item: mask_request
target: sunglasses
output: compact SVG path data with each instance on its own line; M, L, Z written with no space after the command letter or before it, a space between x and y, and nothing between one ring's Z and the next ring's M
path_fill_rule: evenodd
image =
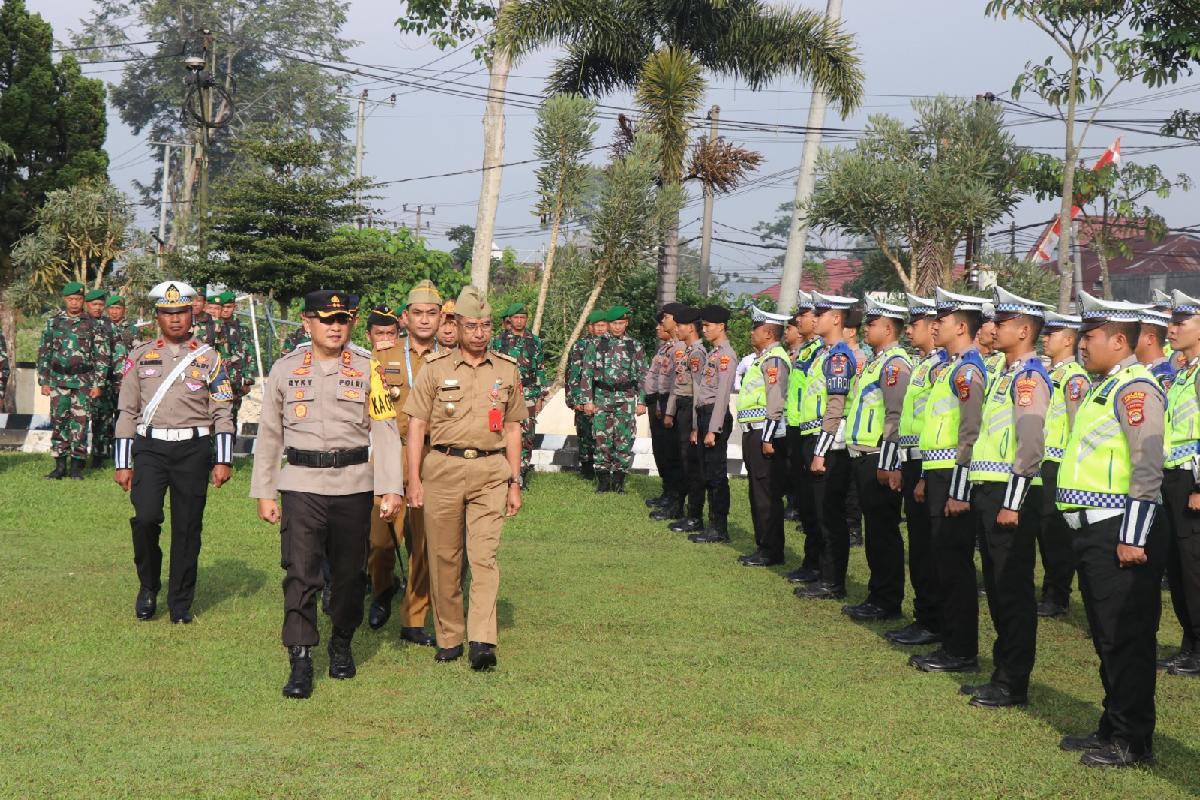
M327 326L336 325L345 325L350 323L350 315L345 313L338 313L332 315L323 317L314 315L311 319L322 324Z

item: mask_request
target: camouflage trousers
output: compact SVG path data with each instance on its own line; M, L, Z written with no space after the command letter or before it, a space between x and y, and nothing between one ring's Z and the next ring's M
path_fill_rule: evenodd
M90 423L90 410L91 402L87 395L87 389L77 388L53 387L50 396L50 418L52 430L51 441L51 451L55 457L66 456L82 460L86 458Z
M574 421L577 434L578 450L578 461L580 465L593 463L595 459L595 443L593 433L593 419L581 410L575 410Z
M536 422L535 413L535 408L533 404L527 404L528 418L521 423L521 467L522 471L528 468L530 464L532 452L535 446L535 428Z
M92 442L92 454L106 454L112 452L114 437L117 397L116 393L106 388L99 398L90 401L90 411Z
M592 418L592 429L595 445L595 469L599 472L628 472L632 464L633 446L636 429L636 396L630 395L613 394L606 396L596 396L595 401L597 409Z

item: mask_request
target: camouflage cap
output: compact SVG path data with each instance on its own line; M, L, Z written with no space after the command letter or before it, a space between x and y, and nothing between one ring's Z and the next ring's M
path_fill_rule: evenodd
M107 292L103 289L98 288L87 291L84 297L85 301L90 302L97 300L105 299L107 296Z
M476 286L469 284L463 287L455 303L455 313L465 318L478 319L491 318L492 311L483 294Z
M405 306L416 304L432 304L442 306L443 299L435 284L431 280L425 279L415 284L409 292L407 296Z
M61 291L61 295L63 298L74 295L83 295L85 291L84 285L79 282L73 281L66 284Z

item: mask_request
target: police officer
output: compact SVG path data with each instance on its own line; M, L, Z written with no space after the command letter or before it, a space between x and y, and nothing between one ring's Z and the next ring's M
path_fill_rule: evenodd
M1097 378L1079 410L1066 447L1057 488L1058 505L1073 533L1073 544L1083 601L1093 642L1100 659L1100 675L1104 689L1103 710L1096 731L1086 736L1066 736L1059 745L1066 751L1081 751L1084 765L1125 767L1152 762L1155 720L1156 636L1161 614L1160 580L1167 543L1153 527L1162 480L1165 397L1158 382L1133 354L1143 306L1122 302L1105 302L1080 291L1082 325L1080 351L1084 367Z
M603 319L606 311L597 309L587 315L587 333L573 343L568 355L565 379L565 400L567 405L574 413L574 422L576 431L580 477L590 480L595 478L594 460L595 445L590 416L584 412L581 397L586 352L591 342L608 331L608 322Z
M781 342L783 330L790 317L763 311L751 306L751 343L757 356L744 375L736 400L737 420L743 429L742 451L749 478L749 495L756 550L738 557L741 564L752 567L772 566L784 563L783 496L786 486L786 462L782 450L786 443L786 425L783 417L788 383L789 357Z
M846 498L852 478L851 466L842 435L846 403L852 381L863 366L862 353L851 348L843 339L847 318L858 301L854 298L813 292L815 318L814 329L825 345L812 364L801 401L802 448L813 486L816 515L822 534L819 581L795 590L796 596L814 599L840 599L846 597L845 583L849 557L850 535L846 507Z
M727 328L730 312L724 306L710 305L701 309L704 339L710 344L704 369L694 389L693 419L691 438L698 448L708 502L709 524L703 532L689 535L689 540L698 543L729 543L727 521L730 503L728 478L727 445L734 421L729 411L733 380L738 358L728 341Z
M657 520L672 519L672 515L680 515L668 525L670 530L681 532L695 532L703 529L704 484L698 448L691 444L690 430L695 380L702 370L707 355L700 328L699 309L689 306L674 308L675 336L683 346L682 357L675 357L674 377L669 390L663 418L664 427L675 432L682 473L683 502L674 506L664 506L650 516Z
M618 305L610 309L606 315L609 331L590 344L584 356L585 365L580 395L585 412L592 416L592 428L595 439L598 492L624 492L625 477L632 465L632 452L636 428L636 418L647 410L639 381L646 367L645 351L640 342L626 335L628 323L629 309Z
M282 695L299 700L311 696L313 676L311 648L319 642L316 599L323 586L322 563L328 558L331 576L329 674L334 679L351 679L357 674L350 643L362 619L370 524L374 495L382 495L379 513L388 520L399 511L404 480L398 457L401 447L393 406L374 361L349 347L353 302L345 292L321 289L304 296L303 322L312 342L275 362L265 386L249 495L257 499L258 517L271 524L281 523L284 604L283 643L289 650L291 670ZM368 461L369 444L384 456Z
M1170 313L1158 311L1152 308L1147 308L1140 313L1140 332L1135 350L1139 362L1146 366L1159 382L1164 392L1169 391L1177 369L1165 353L1168 326L1172 323Z
M153 618L161 582L162 551L158 543L164 518L163 501L169 486L171 495L171 551L167 600L172 623L190 624L212 452L216 453L216 463L211 468L211 482L217 489L229 479L233 448L230 409L232 393L221 356L191 335L191 301L195 291L185 283L169 281L158 284L150 293L155 305L160 338L137 347L129 356L127 371L121 383L114 449L115 482L129 494L135 513L131 521L134 554L140 585L134 609L139 621Z
M491 311L480 290L470 284L462 289L455 305L460 344L458 349L429 356L403 409L409 416L409 437L413 442L429 437L430 449L423 459L417 447L408 450L409 508L424 508L437 644L436 662L451 662L462 656L464 637L470 643L469 660L472 669L485 670L496 666L498 574L497 556L504 517L516 515L522 504L520 481L521 424L528 414L517 364L511 357L488 350L492 326ZM463 604L464 550L471 574L468 618L465 625Z
M1184 633L1179 652L1158 663L1172 674L1194 677L1200 675L1200 511L1200 347L1200 300L1175 290L1171 333L1173 346L1186 360L1184 368L1177 373L1168 394L1166 417L1167 444L1162 494L1165 514L1171 536L1167 556L1167 574L1172 604Z
M1037 610L1038 616L1050 618L1067 613L1074 574L1074 558L1071 547L1071 534L1056 507L1057 478L1068 436L1081 403L1091 384L1090 376L1075 359L1081 321L1078 316L1061 315L1047 310L1043 336L1043 352L1049 362L1052 391L1045 427L1045 453L1041 471L1043 504L1042 525L1038 532L1038 542L1044 573L1041 597Z
M912 624L884 634L885 640L909 647L940 642L940 626L941 603L932 550L930 513L923 497L918 501L915 491L922 475L922 456L919 444L925 420L925 408L933 385L947 362L946 351L935 344L934 329L937 314L934 300L907 294L909 322L906 332L909 340L919 353L920 359L910 374L901 412L898 440L902 462L900 479L904 500L908 545L909 573L914 595ZM895 476L889 475L889 486L895 487Z
M796 342L795 350L791 354L785 410L786 438L787 478L794 500L791 505L805 538L801 565L785 576L790 583L812 583L819 579L822 538L814 494L814 485L806 464L800 405L810 369L825 343L814 331L815 319L813 298L810 293L799 291L797 309L788 325Z
M941 287L936 288L937 321L935 327L935 343L946 350L950 363L939 373L926 401L925 418L919 440L924 474L913 495L927 504L931 519L933 555L941 599L941 647L931 653L911 656L909 664L925 672L966 672L978 670L978 595L974 562L976 531L971 517L969 472L973 447L978 436L987 381L985 365L974 343L983 321L983 299L944 291Z
M656 334L659 344L643 380L654 461L662 482L662 492L658 497L647 499L646 504L657 511L660 507L674 508L679 505L683 494L681 452L676 440L676 433L664 426L664 412L675 373L676 351L681 359L683 346L675 337L674 312L682 305L668 302L657 316ZM681 509L675 516L683 514Z
M1037 618L1034 585L1035 545L1043 507L1040 468L1044 452L1045 422L1052 392L1051 379L1035 350L1044 318L1045 306L998 287L994 289L995 348L1006 357L1006 366L997 373L986 393L980 433L973 449L970 475L974 516L982 546L983 574L989 609L997 635L993 649L994 669L989 683L962 687L962 692L971 696L970 705L982 707L1005 707L1025 705L1036 649Z
M984 363L989 380L997 375L1005 365L1005 355L995 350L995 333L996 329L994 304L985 300L982 306L982 324L975 338L976 347Z
M904 588L904 543L900 532L901 498L899 473L901 461L899 440L900 420L912 365L899 340L906 313L906 308L868 300L865 312L865 338L874 355L852 383L846 409L845 436L855 483L864 511L866 556L870 574L865 602L844 607L842 612L857 621L877 621L899 617Z
M1151 304L1152 310L1168 316L1172 316L1174 309L1174 301L1173 296L1159 289L1154 289L1151 293ZM1183 369L1187 364L1188 360L1184 354L1176 349L1171 342L1171 335L1170 328L1168 328L1166 344L1162 347L1164 354L1171 364L1172 369L1177 372Z

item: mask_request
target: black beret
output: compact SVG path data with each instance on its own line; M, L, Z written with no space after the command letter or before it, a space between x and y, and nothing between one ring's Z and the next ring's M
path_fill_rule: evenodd
M730 318L730 311L726 307L718 305L709 305L700 310L700 316L702 321L712 323L727 323Z
M399 320L392 312L389 306L385 304L380 304L373 309L367 319L367 326L389 326L398 324Z
M678 320L678 312L688 307L681 303L672 301L664 304L661 310L662 314L670 314Z
M863 312L860 306L854 306L847 310L843 322L844 327L855 329L861 327L863 320Z
M700 312L697 308L680 304L675 311L667 311L667 313L671 313L676 322L684 324L695 323L700 317Z

